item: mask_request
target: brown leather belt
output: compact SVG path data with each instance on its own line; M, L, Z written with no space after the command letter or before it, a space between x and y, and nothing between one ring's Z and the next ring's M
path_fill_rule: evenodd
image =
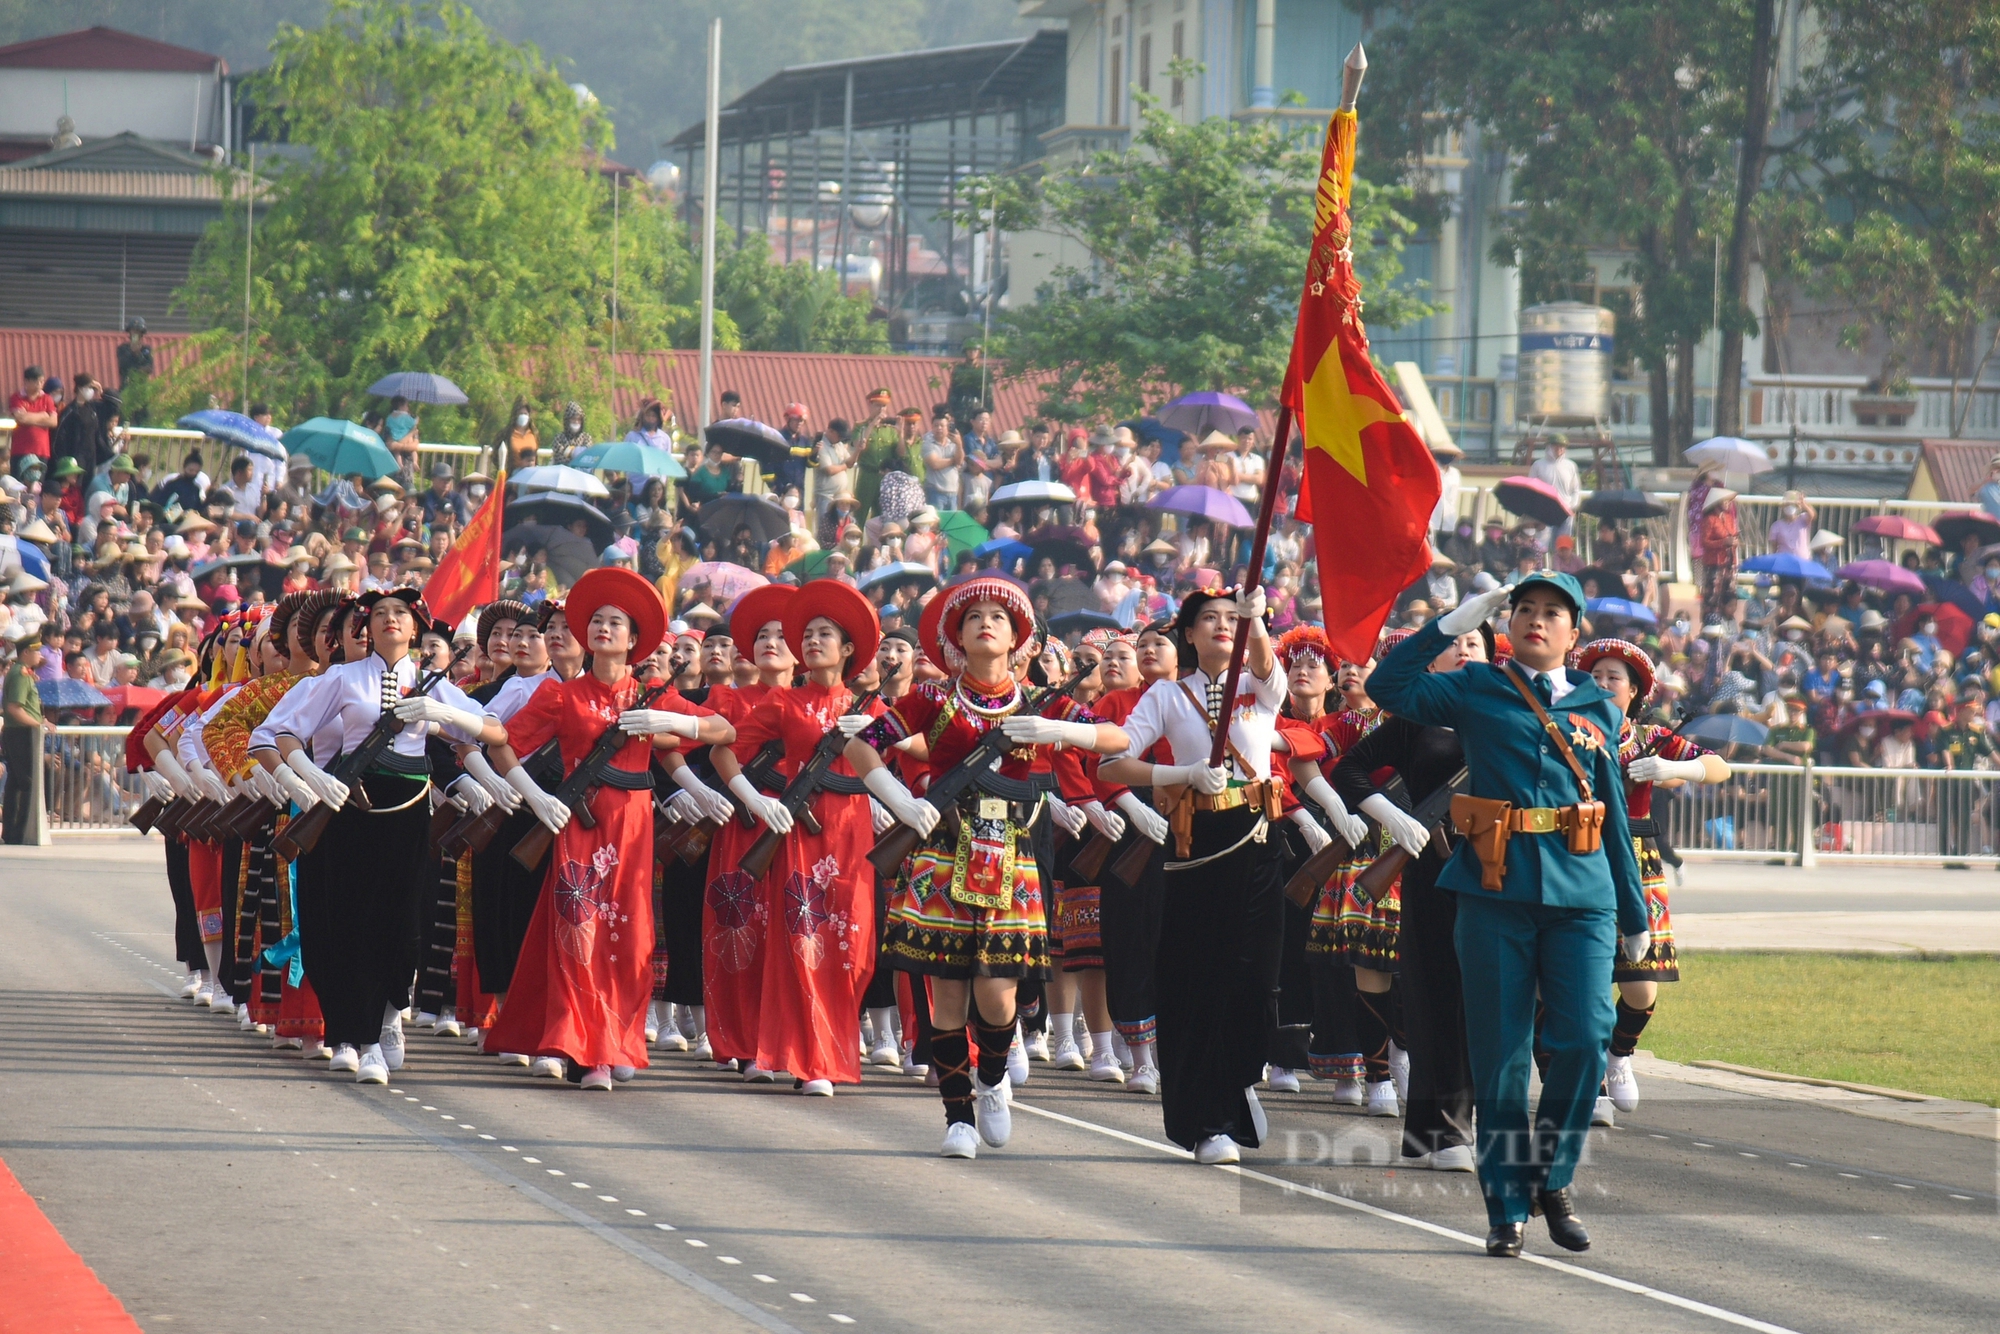
M1195 810L1209 812L1231 810L1246 806L1262 808L1266 805L1271 789L1270 780L1257 780L1237 786L1231 786L1216 794L1192 793Z

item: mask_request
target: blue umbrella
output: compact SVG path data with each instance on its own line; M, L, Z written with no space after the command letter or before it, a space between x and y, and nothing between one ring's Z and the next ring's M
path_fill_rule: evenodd
M1740 563L1739 570L1831 583L1833 575L1826 567L1814 561L1802 559L1790 553L1776 552L1752 557Z
M1158 418L1149 416L1121 422L1143 441L1161 443L1168 456L1172 456L1185 438L1185 433L1163 425Z
M1587 613L1640 622L1650 625L1657 625L1658 619L1653 609L1645 604L1623 598L1607 597L1588 600L1586 606Z
M359 473L369 482L398 471L397 462L378 434L349 420L317 416L284 433L282 443L292 454L303 453L319 467L338 476Z
M110 699L90 683L66 677L36 682L42 707L46 709L69 709L105 707L111 703Z
M1162 407L1156 415L1163 426L1198 436L1217 429L1229 434L1258 425L1258 413L1241 399L1229 394L1215 391L1203 391L1183 395Z
M208 436L274 459L284 460L286 453L280 433L242 414L227 410L209 409L188 414L177 420L176 426L185 430L197 430Z
M1018 562L1026 558L1033 552L1027 544L1011 538L995 538L972 549L974 555L999 568L1010 569Z
M401 396L417 402L445 405L462 405L468 403L468 398L462 390L446 377L432 373L420 372L397 372L384 377L368 387L368 393L385 397Z
M683 480L689 474L670 452L635 441L621 440L598 443L577 453L570 460L569 466L587 471L610 471Z
M1677 729L1679 734L1703 746L1725 752L1735 747L1758 747L1763 745L1768 735L1767 727L1750 719L1732 714L1711 714L1690 720Z
M937 576L929 567L918 563L905 561L882 566L861 576L856 582L858 588L865 590L881 585L895 586L905 582L914 582L933 586L937 581Z
M51 579L50 567L46 554L34 543L27 539L18 539L15 548L23 569L29 575L47 582Z

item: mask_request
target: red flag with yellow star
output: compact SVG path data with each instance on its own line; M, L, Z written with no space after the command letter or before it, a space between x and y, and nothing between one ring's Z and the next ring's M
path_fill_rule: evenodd
M1329 124L1317 191L1314 233L1292 352L1280 400L1293 414L1304 449L1305 483L1295 512L1300 521L1314 523L1326 633L1331 648L1345 660L1367 661L1398 594L1428 570L1428 525L1442 488L1438 467L1401 404L1371 360L1351 251L1349 206L1358 122L1353 111L1337 111Z
M424 585L424 599L433 617L454 628L469 612L499 597L499 578L502 561L502 523L506 474L502 472L493 490L456 539Z

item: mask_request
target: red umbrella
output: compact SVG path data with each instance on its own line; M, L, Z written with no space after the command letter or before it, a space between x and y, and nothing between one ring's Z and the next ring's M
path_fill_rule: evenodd
M1915 723L1919 721L1918 715L1902 709L1873 709L1855 712L1841 722L1835 730L1837 734L1844 735L1864 723L1875 723L1880 730L1886 730L1895 723Z
M1962 654L1973 633L1973 619L1961 608L1953 604L1932 602L1918 605L1896 621L1892 627L1892 636L1898 642L1913 635L1918 624L1927 616L1935 620L1938 643L1956 659Z
M1553 526L1561 525L1573 515L1560 495L1550 484L1528 476L1517 476L1501 480L1494 488L1495 499L1508 511Z
M1933 528L1900 515L1883 514L1867 516L1853 525L1854 531L1872 534L1887 538L1928 543L1934 545L1941 545L1940 537Z
M121 712L128 708L149 709L165 698L167 692L154 688L135 685L104 688L102 692L115 710Z

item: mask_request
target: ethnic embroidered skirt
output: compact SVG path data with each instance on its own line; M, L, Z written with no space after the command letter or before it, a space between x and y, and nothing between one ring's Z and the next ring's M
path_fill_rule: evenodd
M1613 980L1617 982L1678 981L1678 965L1671 921L1663 860L1654 839L1635 836L1633 842L1640 871L1652 942L1648 953L1636 963L1627 963L1621 952L1614 961Z
M1306 954L1377 971L1392 972L1398 968L1401 912L1400 882L1394 882L1379 898L1368 896L1355 885L1359 876L1391 842L1386 834L1379 834L1377 840L1341 864L1316 901L1306 943Z
M962 879L969 850L962 838L955 845L938 843L936 835L911 856L891 901L882 952L892 968L954 980L976 977L1046 978L1050 967L1049 935L1042 879L1031 834L1009 821L1008 830L1015 848L1011 863L1011 893L1003 906L983 907L962 902L951 894L955 877Z

